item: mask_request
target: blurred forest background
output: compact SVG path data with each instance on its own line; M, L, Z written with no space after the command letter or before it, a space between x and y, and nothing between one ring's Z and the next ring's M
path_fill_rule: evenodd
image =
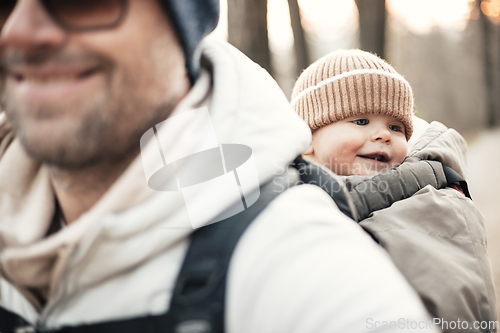
M500 300L500 188L500 60L500 0L243 0L221 0L221 22L211 38L226 39L271 73L289 98L294 83L301 71L318 58L337 49L360 48L377 54L393 65L412 85L415 97L415 111L418 116L428 121L438 120L448 126L456 129L465 136L469 145L469 172L467 178L473 199L485 217L488 234L488 249L492 262L497 289L497 300Z

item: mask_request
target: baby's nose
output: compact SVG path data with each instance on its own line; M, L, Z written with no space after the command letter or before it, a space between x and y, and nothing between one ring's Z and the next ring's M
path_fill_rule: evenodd
M372 139L373 141L390 142L391 138L391 134L387 128L385 128L379 127L381 128L377 128L372 137Z

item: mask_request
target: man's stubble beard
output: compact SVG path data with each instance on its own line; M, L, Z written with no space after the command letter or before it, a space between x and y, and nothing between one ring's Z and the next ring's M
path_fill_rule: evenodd
M19 114L38 114L43 122L45 115L52 113L40 107L37 111L32 109L25 113L21 108L37 107L17 103L6 90L2 89L1 102L7 116L13 127L15 134L28 154L34 159L42 163L62 169L71 170L77 170L104 163L111 165L118 162L128 159L133 155L138 155L140 138L147 130L168 117L178 101L166 100L157 105L149 105L134 94L134 85L126 84L129 89L125 89L120 93L113 93L111 81L109 79L107 94L103 94L102 98L85 107L87 111L78 114L84 115L79 120L79 124L73 133L69 133L65 139L59 138L59 141L54 143L41 141L37 136L29 133ZM61 105L65 108L75 107L75 105ZM128 123L123 123L124 119L128 119ZM58 132L56 127L53 132ZM62 112L56 112L59 116Z

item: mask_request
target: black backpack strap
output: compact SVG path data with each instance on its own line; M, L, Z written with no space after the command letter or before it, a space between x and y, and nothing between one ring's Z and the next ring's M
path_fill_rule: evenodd
M273 181L261 187L259 200L244 211L230 218L199 229L192 234L191 243L179 275L171 302L170 311L174 326L172 332L224 333L224 314L227 273L230 259L238 241L248 226L265 207L284 189Z
M153 333L164 332L168 333L172 332L165 328L172 326L171 325L171 317L167 314L126 319L85 325L72 326L68 326L55 330L37 330L36 333L108 333L112 332L129 333Z
M0 332L3 333L108 333L112 332L129 333L152 333L165 332L174 332L165 328L171 327L171 317L169 313L161 315L126 319L86 325L69 326L54 330L50 330L38 329L31 325L20 316L0 307Z
M238 214L219 222L198 229L192 233L189 247L175 285L169 310L166 314L127 319L94 324L65 327L55 330L36 330L19 316L0 307L0 333L25 333L32 332L55 333L108 333L112 332L129 333L181 333L185 332L208 333L224 333L224 313L227 272L232 254L241 236L250 224L284 188L276 179L260 187L260 197L254 204Z
M337 205L341 212L350 218L354 220L354 215L349 205L348 199L341 184L334 178L329 175L329 173L320 167L305 160L300 156L295 159L292 165L299 173L302 184L312 184L318 186L328 193Z
M28 322L18 315L5 309L0 306L0 332L5 333L9 333L22 332L23 329L28 329L31 327Z

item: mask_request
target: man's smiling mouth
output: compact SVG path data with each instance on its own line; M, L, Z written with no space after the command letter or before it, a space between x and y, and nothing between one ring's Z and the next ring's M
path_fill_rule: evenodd
M10 93L26 103L30 103L38 105L47 104L56 105L73 98L77 98L82 99L85 94L102 87L102 79L103 67L93 64L94 65L74 66L19 66L7 71Z
M21 83L23 82L33 84L48 84L61 83L69 81L84 79L92 75L98 71L98 68L89 68L91 69L67 71L54 71L50 72L38 71L16 71L10 72L10 75L16 82Z

